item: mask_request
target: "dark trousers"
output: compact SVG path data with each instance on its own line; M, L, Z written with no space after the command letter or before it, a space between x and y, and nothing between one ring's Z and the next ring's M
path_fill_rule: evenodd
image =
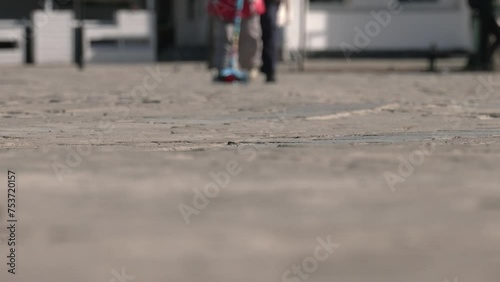
M474 70L493 70L493 57L496 50L500 45L500 28L497 23L494 9L493 0L469 0L469 4L473 10L479 17L480 34L479 39L479 49L477 50L477 54L474 54L470 57L467 69ZM491 38L492 34L495 38L495 42L491 42Z
M274 75L276 67L277 55L276 43L277 39L277 15L280 2L273 0L265 0L266 10L265 14L261 15L262 40L263 45L262 60L263 64L262 67L262 71L268 75Z
M486 11L481 17L480 52L479 60L482 65L493 65L493 57L496 50L499 46L500 42L500 29L498 25L496 20L496 16L493 11ZM495 41L491 44L491 35L495 36Z

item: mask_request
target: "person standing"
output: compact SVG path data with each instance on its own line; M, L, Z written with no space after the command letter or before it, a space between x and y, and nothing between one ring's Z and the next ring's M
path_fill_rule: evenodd
M265 13L261 15L260 21L262 29L262 41L263 45L262 60L262 65L261 70L266 76L266 82L276 82L277 43L277 30L278 32L277 20L278 10L282 0L264 0L265 4Z
M244 71L248 72L251 79L258 75L258 66L262 52L261 29L259 18L261 14L263 14L265 9L264 0L245 0L243 9L239 45L239 65ZM232 48L233 33L234 27L234 22L236 15L236 0L209 0L208 9L208 13L215 18L214 36L215 38L215 53L214 64L218 71L222 70L227 66L228 54Z
M497 18L495 12L493 0L484 0L479 2L479 12L481 20L480 51L480 62L482 66L483 64L485 70L493 70L494 61L493 58L494 54L500 43L500 28L497 22ZM492 34L495 38L493 43L489 40Z
M479 24L480 28L479 33L479 44L477 54L473 54L469 60L468 66L466 68L470 70L493 70L494 62L493 58L496 50L500 45L500 28L497 24L493 0L469 0L469 5L473 11L473 12L477 14L479 18ZM491 35L495 36L495 41L491 43Z

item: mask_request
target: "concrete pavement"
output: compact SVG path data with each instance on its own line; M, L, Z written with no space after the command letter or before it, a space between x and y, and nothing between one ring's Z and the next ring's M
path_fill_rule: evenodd
M8 169L17 174L16 276L8 273L7 187L0 194L1 281L307 281L455 281L495 281L499 279L500 249L498 245L500 203L498 165L500 158L500 76L492 74L396 72L392 71L281 73L279 84L268 86L258 82L245 86L214 85L201 64L159 65L94 66L82 73L70 68L0 68L0 167L6 184ZM323 247L330 240L335 247Z

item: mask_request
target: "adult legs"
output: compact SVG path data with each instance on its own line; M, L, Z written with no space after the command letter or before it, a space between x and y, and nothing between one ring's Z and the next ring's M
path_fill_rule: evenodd
M265 0L266 8L266 12L261 16L262 36L263 47L262 60L263 64L261 70L266 74L268 83L269 82L275 81L276 63L277 52L276 47L277 19L277 14L279 6L279 1L271 0Z
M500 45L500 28L496 20L494 13L492 13L488 19L488 25L489 33L494 35L495 39L494 43L490 46L489 52L489 56L492 61L492 58L496 50Z
M481 70L493 70L493 55L496 48L498 47L500 38L500 29L497 24L492 0L483 0L479 2L480 31L480 39L478 59ZM491 45L491 35L493 35L496 37L496 41Z

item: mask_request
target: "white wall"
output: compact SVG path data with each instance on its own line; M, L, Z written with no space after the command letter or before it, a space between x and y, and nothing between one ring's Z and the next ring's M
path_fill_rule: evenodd
M152 62L155 58L155 31L152 24L155 16L148 10L117 10L115 17L115 22L111 24L104 24L98 21L89 20L85 21L85 37L84 41L85 49L85 57L86 61L94 63L115 62ZM118 45L112 45L92 46L92 42L101 40L116 40ZM140 42L133 42L133 40L140 40Z
M379 33L373 26L374 17L370 13L391 10L387 7L393 0L352 0L345 4L311 4L310 10L307 14L307 50L320 51L326 50L339 51L348 46L362 50L374 51L379 50L428 50L431 45L435 45L440 49L460 49L470 50L472 46L471 32L470 13L466 0L441 0L437 3L414 3L404 4L400 13L391 13L391 19L385 27L381 27ZM287 31L287 38L289 49L299 49L300 43L300 16L298 6L302 0L293 0L295 7L294 21ZM368 36L368 44L359 39L360 35L356 28L360 28L367 35L366 28L370 24L373 31L372 36Z
M74 34L73 30L74 26L74 22L73 13L69 11L50 11L38 10L33 13L34 31L33 29L34 41L34 61L38 64L72 64L74 56Z

